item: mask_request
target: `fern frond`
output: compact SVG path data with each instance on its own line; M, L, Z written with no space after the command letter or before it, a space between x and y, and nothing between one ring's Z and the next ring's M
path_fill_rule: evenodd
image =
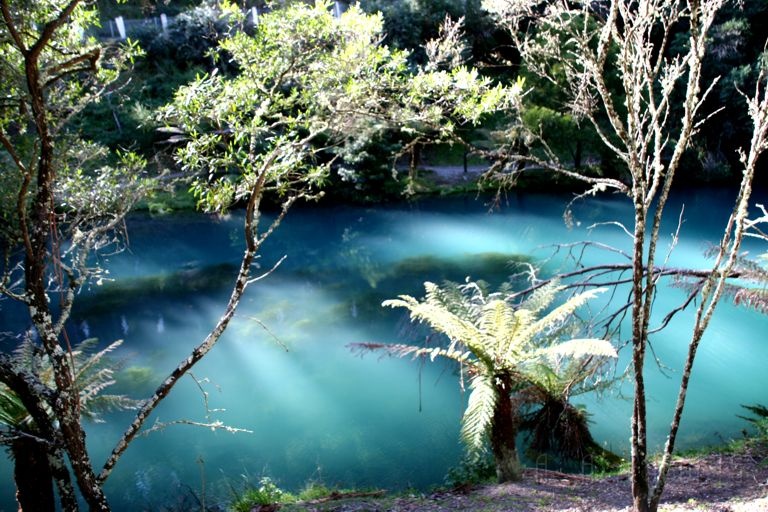
M737 416L748 421L752 423L757 423L764 420L768 419L768 409L765 405L759 404L755 404L749 405L741 404L741 407L746 409L752 413L756 417L751 417L753 418L737 415Z
M563 387L562 383L561 374L556 368L549 364L539 362L533 364L525 373L533 385L542 390L549 396L558 396L559 390Z
M543 332L548 328L565 320L584 304L606 290L606 288L598 288L586 291L572 297L539 320L533 323L519 335L524 339L522 340L529 340L536 334Z
M471 451L479 451L483 449L486 435L492 423L498 397L492 382L492 376L485 373L475 374L470 381L471 392L469 396L467 408L462 418L461 437L464 442Z
M493 300L485 305L478 323L480 331L483 333L488 341L490 351L495 358L499 358L503 357L508 348L509 342L513 335L516 327L517 321L514 310L507 303L502 300Z
M525 300L520 306L520 308L530 311L533 315L537 315L547 308L553 301L558 293L564 289L556 279L535 290L528 299Z
M116 395L98 394L88 401L88 407L83 409L81 413L83 417L96 423L103 423L102 415L109 412L138 409L143 403L143 401L130 398L124 395Z
M32 340L31 336L24 336L23 340L22 340L13 352L13 360L16 365L20 367L33 369L36 368L40 361L39 348Z
M557 357L561 357L582 358L586 356L593 356L603 358L617 358L618 354L614 346L608 341L603 339L588 338L582 339L573 339L563 342L555 344L540 350L543 355Z
M440 294L439 287L433 283L428 282L424 284L427 291L427 296L423 303L409 296L400 296L400 299L384 301L381 305L391 307L404 307L408 309L412 320L423 321L435 330L445 334L451 341L451 348L455 348L458 344L462 344L470 349L480 359L488 360L487 348L482 342L482 334L471 321L460 317L439 304Z
M391 299L383 301L382 304L383 307L389 307L393 308L400 307L404 307L409 308L413 305L419 304L415 298L407 295L399 295L397 299Z
M768 290L764 289L750 288L739 288L733 295L733 301L735 305L743 305L764 314L768 312Z
M392 356L400 358L410 356L414 359L421 356L428 356L433 361L438 357L442 357L462 363L474 364L471 359L472 353L468 351L461 351L451 347L446 348L438 347L425 347L412 345L402 344L364 343L358 343L350 345L354 348L363 351L380 351Z
M92 338L82 341L78 346L77 354L82 356L76 359L75 379L86 379L90 371L99 366L104 358L109 354L114 351L122 345L123 340L116 340L103 349L91 355L86 354L99 343L97 338ZM117 363L113 361L109 361L104 363L110 367L114 367Z
M71 353L71 358L74 362L75 381L78 389L82 416L99 421L99 412L103 411L130 408L135 408L136 401L121 395L104 395L103 390L115 383L113 376L120 363L109 358L109 354L114 351L122 344L122 340L115 341L100 351L91 353L98 344L98 339L90 338L79 343ZM21 367L30 368L35 372L42 383L49 384L54 381L53 370L48 357L37 350L33 343L25 339L14 353L15 363ZM18 428L24 421L31 421L26 410L12 391L0 386L0 423L13 424ZM17 407L22 407L23 414Z
M0 385L0 423L12 428L18 428L24 423L30 420L28 413L17 394L4 385Z
M473 282L469 282L460 285L454 282L446 281L443 285L442 289L444 293L442 306L461 318L469 319L473 321L482 315L482 310L488 299L484 286L479 283Z
M532 311L525 309L518 309L513 314L513 319L510 332L507 339L507 345L504 350L504 361L511 362L520 359L524 353L529 351L528 342L532 336L527 333L530 327L536 320L536 316Z
M96 372L95 372L89 382L80 384L80 400L82 405L86 406L88 402L108 387L112 385L116 382L112 377L114 372L108 368L104 368Z

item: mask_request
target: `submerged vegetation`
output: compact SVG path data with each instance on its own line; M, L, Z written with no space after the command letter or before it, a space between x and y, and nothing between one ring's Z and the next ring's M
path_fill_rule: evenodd
M163 428L155 409L212 349L234 320L249 322L237 332L243 339L264 333L288 350L267 324L284 322L294 331L311 332L328 310L299 311L288 299L270 296L252 318L236 312L256 283L294 280L308 294L317 288L345 294L334 308L360 323L393 316L385 308L404 308L419 327L398 324L403 343L363 342L354 348L425 361L442 358L470 391L460 424L467 459L448 476L452 483L481 481L491 466L499 482L518 481L525 475L519 446L531 460L544 455L610 470L621 462L590 433L588 412L571 401L575 395L609 389L623 372L633 384L630 493L635 512L654 512L661 504L698 349L722 296L764 314L768 309L764 261L745 256L741 241L749 235L765 243L766 209L751 212L751 193L766 165L759 158L768 147L768 73L765 46L768 3L718 0L569 2L482 0L366 0L350 5L326 1L212 1L0 0L0 312L10 325L0 357L0 443L10 448L19 506L32 510L111 510L106 481L135 438ZM577 200L611 191L626 196L633 218L603 222L628 234L630 249L586 241L558 245L569 266L550 276L552 268L526 254L482 252L462 233L451 242L464 250L383 260L355 240L360 233L347 226L333 246L340 259L321 254L304 255L298 268L280 267L287 256L263 251L293 205L303 201L373 203L417 195L467 193L491 188L499 205L508 186L527 185L548 190L578 190ZM163 274L110 281L109 257L131 246L125 219L136 209L146 209L159 224L167 212L194 207L221 218L238 209L233 263L196 264ZM122 342L97 345L86 322L74 327L89 339L80 346L70 340L73 322L141 302L162 340L166 321L154 309L162 301L176 306L204 291L224 304L218 317L165 374L142 363L119 370L106 356ZM669 268L661 250L666 202L680 182L738 185L739 191L707 269ZM671 423L657 472L650 469L647 375L655 337L689 307L693 312ZM294 497L266 477L233 493L235 512L275 504L296 505L363 493L313 484ZM101 465L94 462L83 423L109 408L137 410ZM174 15L123 42L97 28L117 16L141 17ZM206 421L189 423L216 431L242 432L218 419L201 380L191 375L204 401ZM758 445L768 437L768 411L763 405L745 405ZM681 304L659 314L660 287L670 278L685 292ZM116 389L147 394L142 402L102 392L118 380ZM613 259L604 265L587 266L587 252L601 249ZM199 310L189 306L173 321L199 323ZM626 369L614 368L619 346L628 352ZM670 247L680 242L682 213ZM285 251L302 253L304 243Z

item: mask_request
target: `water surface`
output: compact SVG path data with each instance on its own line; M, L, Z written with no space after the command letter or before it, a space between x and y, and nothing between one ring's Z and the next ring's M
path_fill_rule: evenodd
M629 221L630 205L619 199L594 199L576 206L576 225L568 230L561 217L569 196L512 195L493 212L482 198L432 200L377 207L296 207L263 249L259 263L265 271L286 253L289 259L272 275L250 288L232 325L215 348L158 408L149 422L218 421L253 432L236 434L177 424L134 441L108 482L107 491L117 510L159 509L163 505L196 506L191 493L205 494L209 504L227 498L247 480L254 482L267 474L282 487L295 490L311 479L345 487L424 488L441 483L448 469L460 460L459 423L466 397L453 366L354 354L346 347L353 342L419 340L427 333L409 326L402 311L382 310L380 302L401 293L421 295L423 281L471 277L499 283L517 269L515 262L549 257L552 244L590 239L629 249L631 240L614 225L589 229L593 224L613 220ZM240 214L221 219L190 213L157 218L137 214L129 222L130 250L103 261L116 281L82 292L68 332L74 340L96 335L104 342L121 338L126 366L118 390L146 396L205 335L223 311L242 251ZM680 447L701 446L739 435L746 423L737 417L742 403L766 402L768 347L764 338L766 317L723 303L701 347L680 436ZM720 236L730 194L715 190L688 193L673 200L662 246L666 248L677 225L677 214L685 204L681 237L668 265L704 266L706 245ZM652 340L656 356L669 370L648 369L650 442L655 449L661 446L670 416L690 326L690 315L681 315ZM595 439L616 451L626 453L631 408L629 383L605 397L577 397L590 411ZM89 426L89 441L96 463L102 462L131 418L129 413L110 415L108 423ZM685 296L684 290L664 286L656 305L662 312ZM4 478L2 509L15 510L10 478ZM614 253L588 252L586 263L617 262ZM0 312L4 324L12 322L8 307ZM618 368L623 370L630 354L622 353ZM562 256L547 266L551 270L562 264ZM2 471L10 475L10 462L4 461Z

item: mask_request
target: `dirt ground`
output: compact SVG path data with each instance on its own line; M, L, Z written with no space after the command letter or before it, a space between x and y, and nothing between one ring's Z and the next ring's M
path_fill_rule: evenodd
M630 484L627 474L600 478L532 470L528 470L522 482L448 491L425 495L349 499L287 507L285 511L350 512L446 512L451 511L484 512L603 511L608 512L629 511L631 503ZM766 449L750 449L738 454L716 454L676 460L671 468L662 501L662 511L754 512L768 512L768 462Z

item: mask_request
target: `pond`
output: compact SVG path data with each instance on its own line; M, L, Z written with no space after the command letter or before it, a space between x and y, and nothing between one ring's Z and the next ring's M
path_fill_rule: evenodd
M575 206L575 227L567 229L561 217L569 196L510 194L492 211L484 198L453 198L371 207L296 207L261 252L260 269L267 270L284 254L289 257L274 273L250 288L232 325L215 348L155 412L148 425L185 420L206 423L217 420L252 433L229 433L181 424L169 426L133 442L107 483L107 492L116 510L199 507L191 495L205 496L208 504L228 499L245 484L269 475L282 488L295 490L312 480L331 486L424 489L442 482L448 470L460 461L459 422L466 399L453 366L353 353L347 345L357 342L391 342L423 337L424 332L410 327L404 312L380 308L381 301L405 293L421 297L425 280L480 278L497 285L518 268L515 262L544 259L552 253L551 244L591 240L629 249L630 240L615 224L589 228L599 222L630 219L631 210L625 199L591 199ZM129 220L130 249L103 261L114 280L82 292L68 330L73 341L95 336L103 342L125 339L119 354L125 364L114 390L145 397L212 327L223 310L242 250L240 214L236 212L224 219L189 213L157 218L137 214ZM766 317L723 302L702 345L694 373L680 439L680 448L701 446L740 436L747 423L738 417L740 405L768 401ZM705 267L707 244L718 240L733 194L720 190L696 190L673 198L661 247L668 246L682 210L681 240L670 257L669 266ZM671 415L692 315L680 315L652 341L663 370L649 364L649 432L652 448L660 449ZM587 407L595 440L626 456L632 390L629 381L603 397L579 396L574 401ZM114 413L102 424L89 425L88 442L99 465L132 417L127 413ZM657 302L657 311L666 312L686 296L683 289L664 285ZM14 510L10 461L2 461L2 510ZM617 262L615 253L589 251L586 263ZM13 325L13 311L3 304L0 314L2 325ZM622 372L630 356L625 348L617 367ZM766 249L753 241L752 255Z

